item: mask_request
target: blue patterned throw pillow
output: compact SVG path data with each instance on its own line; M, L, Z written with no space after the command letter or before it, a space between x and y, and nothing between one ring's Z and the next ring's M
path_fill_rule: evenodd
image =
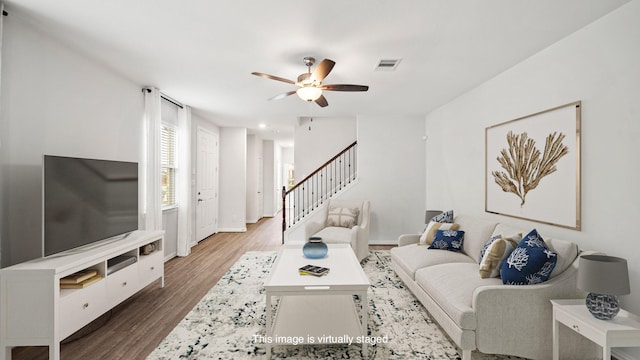
M434 249L447 250L457 252L459 252L462 248L464 237L464 231L458 230L437 230L434 238L431 244L428 249Z
M502 278L503 284L512 285L530 285L540 283L547 281L557 262L557 254L550 250L535 228L523 238L518 245L501 265L500 274Z
M454 215L453 210L449 210L437 215L431 219L431 222L448 223L453 223L454 221Z

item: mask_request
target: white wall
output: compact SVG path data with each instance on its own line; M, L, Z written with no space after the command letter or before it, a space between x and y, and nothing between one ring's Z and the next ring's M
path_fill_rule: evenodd
M288 188L289 182L289 169L293 169L295 163L294 156L295 150L294 152L294 147L281 147L281 157L282 169L280 169L281 173L282 181L282 186ZM280 204L280 209L282 206Z
M407 233L417 233L424 228L425 165L424 142L425 127L423 116L366 116L358 116L357 123L358 155L358 183L341 197L341 199L368 199L371 203L371 217L370 244L396 244L399 235Z
M247 168L246 187L246 197L247 201L246 214L247 223L255 223L259 220L258 209L258 161L261 160L258 151L258 147L262 152L262 147L261 140L255 135L247 135L247 155L246 164Z
M2 84L1 145L3 176L1 192L3 214L0 225L2 233L2 267L41 256L42 222L41 203L42 189L41 174L42 154L48 154L118 160L139 161L141 150L141 124L144 107L141 87L124 78L98 63L85 57L35 29L21 19L18 12L4 18L4 39L2 57Z
M247 132L245 128L238 128L224 127L220 129L220 156L219 189L219 228L219 232L241 232L246 231L246 209L247 205L246 198L247 164Z
M628 259L632 294L621 298L623 307L640 315L640 246L635 235L635 225L640 217L640 170L638 166L640 157L640 97L640 1L635 0L560 41L541 52L428 115L426 121L429 138L426 151L428 160L427 169L426 201L427 206L490 218L524 227L536 227L544 237L555 237L575 241L582 249L593 249ZM485 127L567 103L582 99L582 231L576 231L484 213L484 131ZM640 349L624 349L630 358L640 359Z
M296 126L294 134L295 139L294 166L294 171L295 183L299 182L314 171L332 157L336 155L347 147L356 140L356 119L344 117L314 117L312 122L306 119Z
M278 172L277 169L280 152L276 150L278 147L273 140L263 140L263 165L264 163L263 172L263 191L264 201L263 212L260 216L272 217L277 213L278 209L277 204L278 194L280 194L280 190L277 184L277 176Z
M396 244L399 235L407 233L417 233L424 228L425 166L425 143L423 138L425 131L424 117L388 116L359 116L357 120L358 162L358 181L338 195L340 199L369 200L371 204L370 222L370 244ZM304 221L287 232L286 241L302 241L304 237ZM296 153L299 141L296 137ZM313 220L313 214L309 219Z

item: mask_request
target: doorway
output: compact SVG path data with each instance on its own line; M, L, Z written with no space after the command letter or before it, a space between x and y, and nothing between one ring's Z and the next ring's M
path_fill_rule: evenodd
M218 184L219 140L218 135L198 126L197 132L196 173L196 240L200 241L213 234L218 231Z

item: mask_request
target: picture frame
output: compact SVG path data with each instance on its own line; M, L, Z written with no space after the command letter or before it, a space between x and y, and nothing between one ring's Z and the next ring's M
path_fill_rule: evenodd
M581 138L581 100L570 103L494 125L485 128L485 212L497 214L577 230L581 230Z

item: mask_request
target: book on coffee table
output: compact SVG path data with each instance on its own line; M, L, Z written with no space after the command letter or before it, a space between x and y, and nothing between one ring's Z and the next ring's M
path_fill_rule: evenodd
M299 268L299 271L300 275L308 275L321 276L326 275L329 271L331 269L324 267L310 265L306 265L304 266Z

